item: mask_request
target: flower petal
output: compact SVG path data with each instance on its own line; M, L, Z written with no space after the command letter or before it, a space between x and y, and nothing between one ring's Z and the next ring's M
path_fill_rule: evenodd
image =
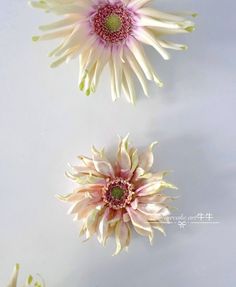
M109 235L109 222L110 208L106 208L104 213L103 216L102 216L98 226L98 239L101 245L102 244L104 246Z
M13 271L10 281L7 286L8 287L16 287L17 285L17 281L19 272L19 268L20 268L19 264L16 264Z
M129 224L124 223L123 221L119 221L116 225L115 229L116 245L116 250L114 254L112 255L116 255L119 253L126 247L128 247L130 238L130 229L128 225Z
M86 230L85 235L86 233L86 240L90 239L96 231L97 230L98 218L100 211L95 209L96 210L92 210L88 216L85 221Z
M153 238L153 231L150 224L142 213L137 210L133 210L132 208L128 207L126 208L128 212L135 230L136 230L137 233L144 236L148 236L150 240Z
M138 196L145 196L154 194L160 191L161 185L162 187L162 183L161 181L157 181L155 182L149 183L144 185L140 187L135 191Z
M146 217L149 222L154 221L164 220L166 217L170 215L170 212L168 208L163 205L153 204L151 204L145 205L143 203L142 207L141 204L138 208L139 211Z
M153 152L153 147L159 142L153 142L144 153L141 154L139 158L139 167L140 167L146 172L148 172L151 168L153 164L154 159Z
M103 175L109 177L114 177L114 171L112 166L109 162L105 161L93 161L94 163L95 168L97 171L98 172Z
M130 172L131 165L131 161L130 156L128 150L128 146L129 142L128 141L129 135L126 136L126 137L120 140L120 142L118 150L117 158L118 164L121 174L122 175L126 174L129 170Z

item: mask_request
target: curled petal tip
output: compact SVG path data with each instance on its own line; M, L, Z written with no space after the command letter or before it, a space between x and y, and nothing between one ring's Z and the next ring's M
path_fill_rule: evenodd
M184 29L188 32L192 32L196 30L196 27L194 26L190 26Z
M33 281L33 279L32 275L29 275L26 281L29 286Z
M67 196L64 196L57 194L56 193L55 198L61 201L65 201L63 202L67 201Z
M32 36L32 41L35 42L39 41L40 37L41 36Z
M159 144L159 142L158 141L154 141L151 145L150 148L153 149L155 145Z

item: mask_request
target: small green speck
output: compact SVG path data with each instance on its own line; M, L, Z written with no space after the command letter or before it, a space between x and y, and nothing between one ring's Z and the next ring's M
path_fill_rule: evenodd
M82 80L79 86L80 90L83 91L85 84L84 80Z
M87 89L85 93L87 97L88 96L89 96L91 92L90 88L88 89Z
M31 284L33 282L33 278L30 274L27 279L27 284Z
M37 41L38 41L40 37L38 36L33 36L32 39L32 41L36 42Z
M190 26L184 29L187 30L185 31L191 32L195 31L195 26Z
M113 189L112 187L111 193L112 197L116 199L121 199L123 196L125 191L119 187L114 187Z
M105 26L111 33L116 32L120 30L122 24L121 20L119 16L115 14L112 14L108 16L105 20Z

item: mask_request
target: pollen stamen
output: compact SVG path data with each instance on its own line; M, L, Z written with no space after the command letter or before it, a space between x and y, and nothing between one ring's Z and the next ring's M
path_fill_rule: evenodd
M119 16L115 14L112 14L108 16L105 20L105 26L109 31L109 32L113 33L119 31L121 28L122 24L121 20Z

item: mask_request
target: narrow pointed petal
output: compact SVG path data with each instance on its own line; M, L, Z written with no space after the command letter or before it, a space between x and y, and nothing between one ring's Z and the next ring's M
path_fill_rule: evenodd
M79 20L79 15L72 15L56 22L51 23L46 25L43 25L39 27L40 30L45 31L56 29L67 26L71 25L75 23Z
M166 13L152 8L146 7L141 7L143 8L139 9L140 13L142 13L144 15L158 19L160 19L164 20L177 22L182 21L186 20L185 19L184 17L169 13Z
M7 287L17 287L17 281L19 272L19 268L20 268L19 264L16 264L13 271L12 275L8 284Z
M114 254L112 255L116 255L119 253L126 247L128 247L128 245L130 234L130 230L128 224L127 224L122 221L121 221L117 223L115 228L116 246L116 250Z
M140 212L136 210L136 211L129 207L128 206L127 210L131 219L133 225L136 232L144 236L153 237L153 231L150 224L149 223L145 218Z
M109 217L110 209L108 208L107 207L100 221L98 228L98 239L100 243L104 246L106 242L107 238L109 234Z
M170 58L170 56L168 52L163 48L162 47L159 43L154 36L151 31L148 31L148 29L143 28L141 29L143 30L136 34L137 39L138 39L143 42L147 44L152 46L163 58L165 60L169 60Z
M153 142L144 153L141 154L139 158L139 167L143 169L146 172L148 172L151 168L153 164L154 159L153 152L153 148L157 143L158 142Z
M109 162L105 161L94 161L94 164L96 171L105 176L112 177L114 177L114 171L112 166Z
M128 143L129 145L128 139L129 135L126 136L126 137L120 140L120 142L117 155L117 159L119 168L121 172L121 174L126 174L129 170L130 172L131 165L131 161L130 156L128 150Z

